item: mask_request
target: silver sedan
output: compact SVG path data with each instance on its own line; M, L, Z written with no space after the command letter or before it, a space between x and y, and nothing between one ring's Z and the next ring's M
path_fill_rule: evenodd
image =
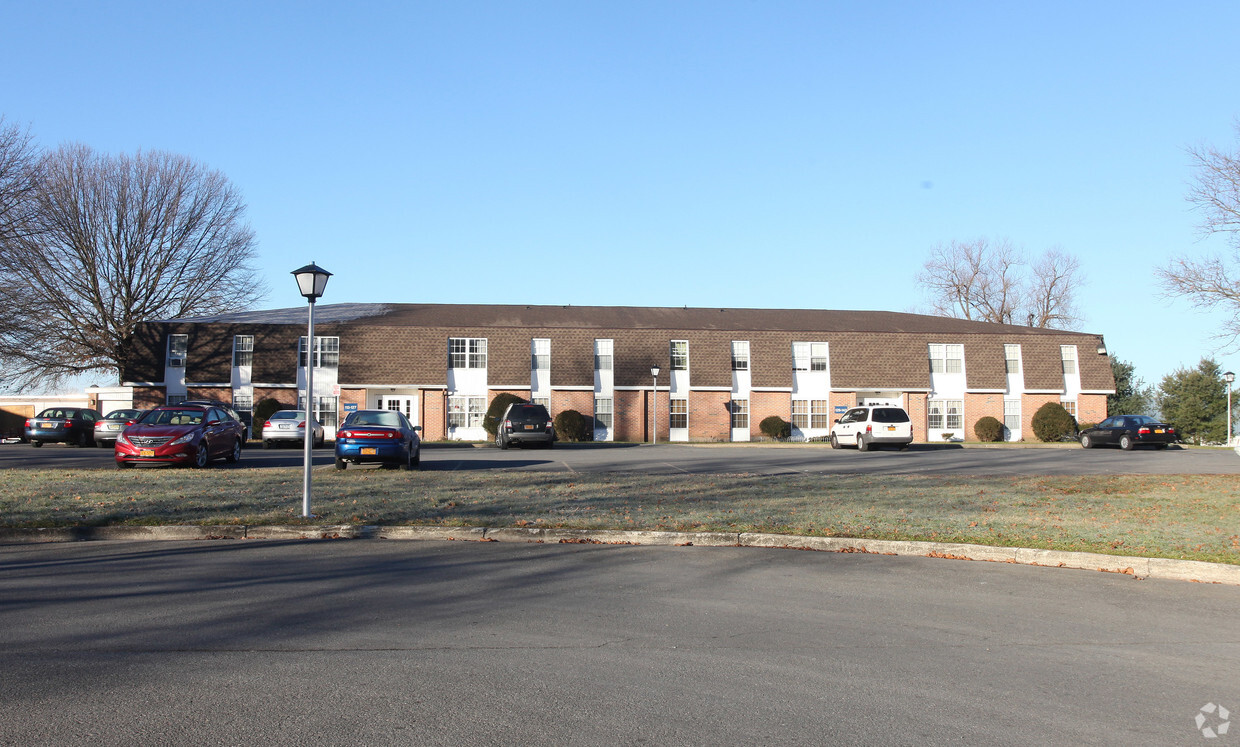
M292 410L281 410L272 414L262 427L262 440L264 449L270 449L275 445L288 442L300 444L304 443L306 428L306 411ZM321 424L314 422L313 427L313 438L315 446L321 446L324 442L325 437L324 430Z

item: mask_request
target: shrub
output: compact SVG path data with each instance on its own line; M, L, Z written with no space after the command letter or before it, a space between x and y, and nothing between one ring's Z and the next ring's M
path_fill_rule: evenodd
M489 437L494 438L497 434L499 421L510 404L519 403L526 403L526 399L510 393L505 392L497 395L492 401L484 417L483 424L485 430Z
M980 442L998 442L1002 440L1003 436L1003 425L997 418L990 416L986 416L979 419L976 423L973 431Z
M592 440L593 430L590 421L578 411L569 409L562 411L556 415L553 421L558 440L574 442Z
M262 399L254 405L252 413L252 424L250 430L250 438L261 438L263 425L270 417L273 413L286 408L284 404L273 398L268 397Z
M1060 441L1075 435L1077 431L1076 421L1058 402L1048 402L1038 409L1032 420L1032 426L1034 433L1041 441L1046 442Z
M772 415L763 419L759 424L760 432L764 435L772 439L779 440L785 440L791 437L791 424L787 421L777 415Z

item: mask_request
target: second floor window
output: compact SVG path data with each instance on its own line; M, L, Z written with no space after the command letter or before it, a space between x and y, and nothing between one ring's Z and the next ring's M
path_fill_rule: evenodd
M188 343L188 335L184 334L171 334L168 338L168 350L167 367L185 367Z
M595 339L595 370L600 371L608 371L613 369L613 340L609 339Z
M316 336L313 354L313 367L318 368L339 368L339 337L320 337ZM306 348L308 339L303 335L299 340L299 366L304 368L307 364Z
M1021 370L1020 366L1021 352L1019 344L1004 344L1006 374L1019 374Z
M750 353L748 341L732 341L732 370L737 371L745 371L749 370L750 364Z
M793 371L827 371L827 344L823 342L793 342Z
M550 366L550 339L537 338L532 340L531 352L532 358L531 364L533 370L549 370Z
M1061 355L1064 374L1069 375L1077 373L1077 349L1075 345L1065 345L1061 347Z
M688 370L689 366L689 359L688 342L684 340L675 340L670 342L670 348L671 370Z
M248 366L252 366L253 361L254 339L253 335L236 335L234 338L234 348L233 367Z
M955 344L929 344L929 353L930 369L932 373L963 373L963 345Z
M449 338L449 367L455 369L482 369L487 368L487 338Z

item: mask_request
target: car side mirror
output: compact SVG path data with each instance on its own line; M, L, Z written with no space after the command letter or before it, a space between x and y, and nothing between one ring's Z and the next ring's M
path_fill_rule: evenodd
M421 426L415 426L411 429L415 432L419 433L423 430Z
M833 421L835 424L839 424L841 421L842 420L838 418Z
M207 427L218 425L221 421L217 419L213 420L211 420L207 421L206 426L209 426Z

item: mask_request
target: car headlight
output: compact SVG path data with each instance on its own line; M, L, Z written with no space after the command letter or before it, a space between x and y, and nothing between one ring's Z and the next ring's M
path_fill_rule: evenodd
M122 432L122 434L118 436L117 441L118 443L122 443L126 445L132 446L132 444L126 436Z
M190 443L194 440L195 432L191 431L180 437L170 442L169 445L178 445Z

